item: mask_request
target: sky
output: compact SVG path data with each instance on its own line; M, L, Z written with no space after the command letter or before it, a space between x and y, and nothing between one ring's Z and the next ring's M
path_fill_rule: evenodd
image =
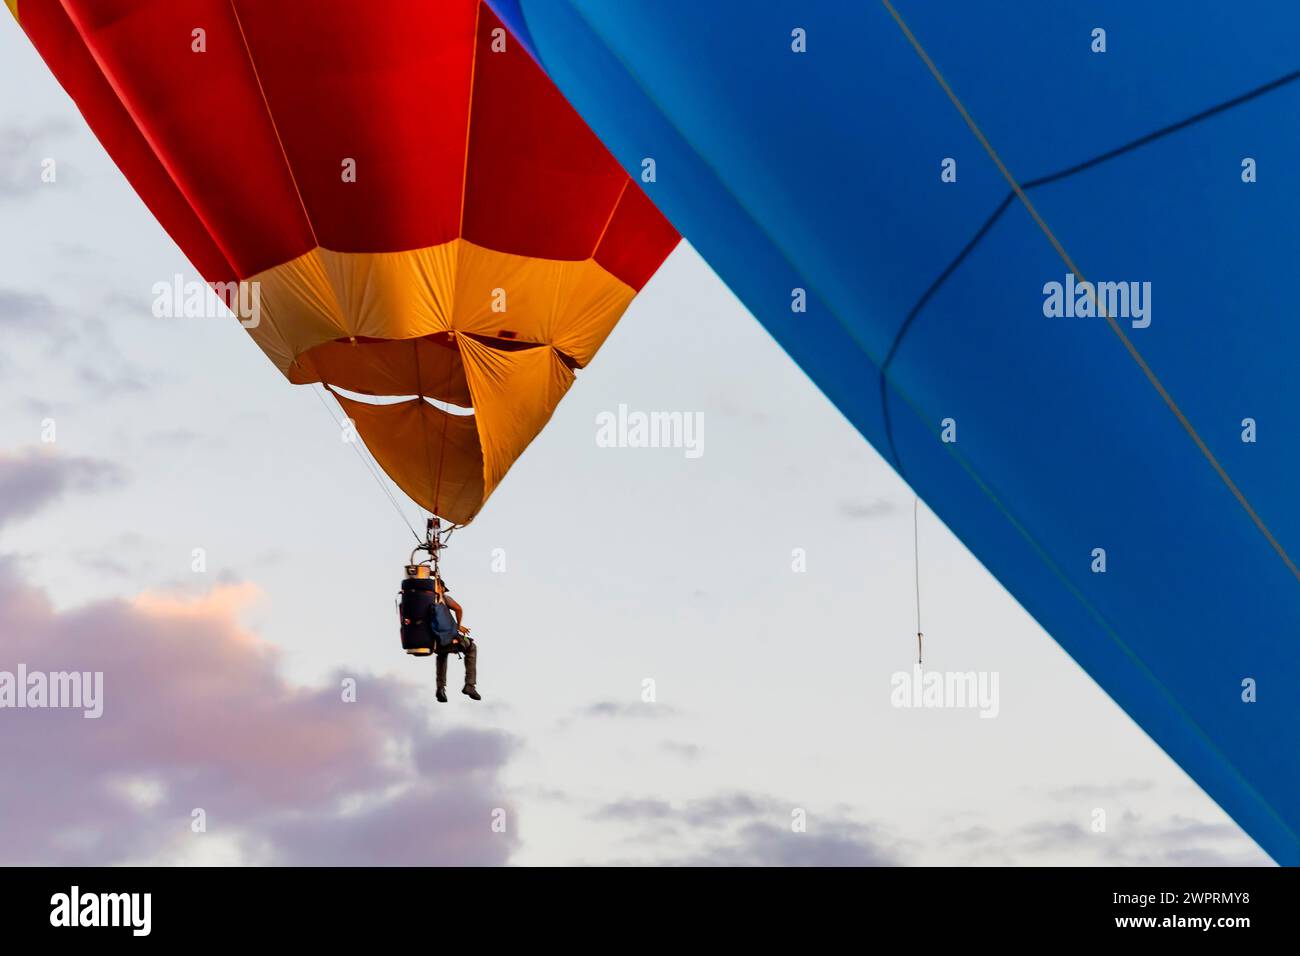
M311 387L289 385L232 318L154 318L153 284L197 275L133 193L15 25L0 16L0 670L103 672L102 717L71 710L0 710L0 863L641 865L645 864L1121 865L1268 864L1268 858L1070 659L923 504L916 517L926 670L997 675L996 717L972 709L895 707L892 678L916 662L912 492L816 389L686 243L668 258L475 522L455 535L443 569L479 644L481 701L434 702L432 664L402 654L393 603L421 514L397 492L401 515L340 435L340 410ZM679 448L600 447L597 418L620 408L699 415L702 455ZM44 160L55 160L55 182L41 181Z

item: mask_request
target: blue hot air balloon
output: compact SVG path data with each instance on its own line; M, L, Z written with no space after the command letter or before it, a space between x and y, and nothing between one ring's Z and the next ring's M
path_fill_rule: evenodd
M744 0L492 0L494 6L623 165L801 367L1050 634L1278 863L1300 864L1300 361L1300 314L1295 283L1300 240L1300 6L1270 2L1150 4L1005 0L997 4Z

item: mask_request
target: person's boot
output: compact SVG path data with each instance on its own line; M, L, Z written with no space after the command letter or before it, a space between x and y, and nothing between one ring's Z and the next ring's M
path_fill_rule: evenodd
M477 664L477 646L471 643L466 649L465 656L465 683L461 692L477 702L482 699L476 688Z
M436 659L436 700L445 704L448 700L446 692L447 664L447 654L437 654Z

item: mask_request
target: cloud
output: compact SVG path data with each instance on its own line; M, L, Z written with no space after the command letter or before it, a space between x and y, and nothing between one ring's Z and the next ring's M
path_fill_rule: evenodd
M880 843L876 828L842 820L832 820L820 828L801 833L792 831L789 825L779 826L770 822L756 822L745 825L730 842L717 844L700 853L675 861L678 865L699 866L812 866L821 867L894 866L900 864L895 854Z
M591 815L593 819L609 821L615 820L637 822L667 819L674 815L673 807L668 801L653 799L640 799L626 798L605 804L599 808Z
M703 748L695 744L670 740L662 742L661 749L666 752L689 762L698 759L703 753Z
M47 295L0 288L0 329L15 330L29 330L40 326L53 320L57 313L53 302Z
M62 304L43 292L33 292L10 288L0 288L0 328L12 353L21 344L29 344L46 358L68 367L75 383L94 392L101 398L107 393L141 394L164 377L160 372L137 365L129 360L116 343L112 327L102 316L79 307ZM48 405L48 394L41 401Z
M1212 823L1178 815L1160 819L1128 811L1110 814L1105 832L1093 832L1090 825L1091 816L1035 820L1010 829L997 829L981 823L942 837L941 844L949 858L961 850L964 862L979 864L1147 866L1222 866L1269 865L1270 861L1233 823ZM1112 785L1084 785L1067 792L1128 792L1148 789L1139 781L1125 781Z
M29 127L8 126L0 129L0 199L11 199L29 195L46 184L41 179L43 159L52 156L49 141L66 135L74 128L66 120L53 120ZM60 161L58 168L59 181L63 180L67 165Z
M1157 781L1147 778L1127 778L1110 781L1088 782L1043 790L1026 786L1026 791L1061 805L1054 815L1000 828L979 817L960 829L940 836L938 845L945 857L957 862L1006 865L1205 866L1269 865L1269 858L1232 822L1210 822L1178 814L1166 815L1136 812L1136 808L1161 805ZM1104 808L1104 831L1092 830L1095 812Z
M137 581L157 579L159 572L155 555L158 546L137 532L129 531L114 536L99 548L86 551L81 556L80 560L83 566L99 573ZM192 577L186 583L193 583Z
M1127 795L1151 790L1156 785L1152 779L1127 779L1111 783L1102 784L1086 783L1048 791L1048 796L1053 799L1063 801L1113 799Z
M636 865L738 866L853 866L902 865L924 852L948 865L1241 866L1268 865L1270 861L1235 825L1183 816L1149 817L1125 810L1111 813L1106 832L1093 833L1089 814L1036 819L1005 828L978 819L922 842L901 839L879 822L862 822L849 807L807 808L805 830L799 833L792 825L799 804L767 795L734 791L681 802L654 796L630 796L599 805L587 814L589 820L619 827L630 855L612 862ZM1148 789L1144 782L1127 780L1096 789L1139 793Z
M738 819L746 819L781 813L789 818L791 807L787 804L769 797L759 797L743 793L733 793L690 802L684 808L683 819L693 827L714 829L726 826Z
M895 513L896 509L893 503L886 499L877 498L868 501L860 500L841 500L837 506L837 511L841 516L851 519L866 519L886 516Z
M253 593L248 587L218 588L198 602L157 595L57 612L44 594L21 581L11 560L0 557L0 671L103 672L103 715L94 720L73 709L0 709L0 864L59 864L178 863L204 861L296 865L505 864L519 839L499 775L517 746L513 737L492 729L435 729L430 725L431 693L391 679L339 673L319 686L294 686L281 675L277 650L240 626L235 616ZM192 810L205 813L207 832L191 832ZM355 679L356 702L344 701L343 681ZM504 812L505 833L492 827Z
M122 363L102 368L89 365L82 365L76 368L76 377L79 382L99 395L140 394L149 390L150 384L149 377L142 370Z
M1103 842L1104 861L1110 864L1141 866L1271 866L1272 860L1232 822L1213 823L1177 815L1155 820L1131 813L1124 816L1114 831L1115 839Z
M0 452L0 527L14 520L28 516L71 491L88 492L103 490L117 485L123 476L117 466L102 460L80 457L67 457L47 450L28 449L20 452Z
M640 719L675 716L677 712L674 708L656 703L612 701L598 701L579 710L579 716L593 718L621 718Z
M996 831L984 825L975 825L948 835L946 839L949 844L981 844L996 838Z
M855 821L839 813L804 812L791 803L767 796L733 792L687 801L678 805L656 798L628 798L607 803L590 814L590 819L635 827L628 843L651 845L653 858L618 861L639 864L702 866L882 866L899 864L899 846L881 828ZM666 854L662 850L670 842L693 849ZM798 813L807 821L804 830L796 830L792 824Z

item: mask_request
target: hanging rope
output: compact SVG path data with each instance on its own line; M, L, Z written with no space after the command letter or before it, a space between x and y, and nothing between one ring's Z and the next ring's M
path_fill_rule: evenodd
M440 492L444 461L446 437L450 416L449 412L443 410L442 434L439 443L438 466L435 483L434 504L436 509L440 502ZM447 377L443 391L444 396L449 394L454 375L454 358L449 356ZM455 346L454 354L458 354L459 346ZM454 333L450 344L455 345Z
M402 521L408 528L418 543L421 539L419 535L402 509L382 475L376 464L372 464L365 453L358 447L359 443L351 440L351 445L364 466L385 494ZM316 389L312 388L313 393L336 426L343 428L342 424L335 417L322 396ZM330 391L328 384L321 383L325 390Z
M919 497L914 497L914 563L916 606L916 621L918 649L918 665L922 664L922 646L923 636L921 626L921 601L919 579L919 539L917 514L919 505Z
M369 456L368 450L363 451L359 442L351 441L349 443L363 465L388 499L394 510L419 544L425 543L395 497L378 463ZM439 458L434 487L434 504L436 509L440 492L442 468L442 458L445 452L447 421L444 417L439 443ZM320 392L313 388L312 392L336 426L342 428L343 424L334 414ZM419 395L422 404L426 403L421 376L417 340L412 341L416 349L415 358ZM426 462L431 473L435 472L431 456L431 437L425 429ZM441 544L445 546L452 533L463 526L453 523L445 534L440 535ZM454 367L449 366L444 392L450 388L454 374ZM327 382L320 382L323 390L333 395L333 391ZM422 407L421 420L428 424ZM435 559L438 548L434 548Z
M422 427L425 439L425 450L426 464L430 473L434 478L434 489L432 514L437 515L440 502L440 492L449 413L442 409L438 410L443 412L443 417L439 445L437 469L435 473L431 456L431 443L427 427ZM413 339L418 395L421 402L421 425L427 425L428 404L424 392L418 345L420 339ZM449 357L447 374L442 394L448 394L454 377L454 358ZM453 352L457 349L453 340L448 342Z

